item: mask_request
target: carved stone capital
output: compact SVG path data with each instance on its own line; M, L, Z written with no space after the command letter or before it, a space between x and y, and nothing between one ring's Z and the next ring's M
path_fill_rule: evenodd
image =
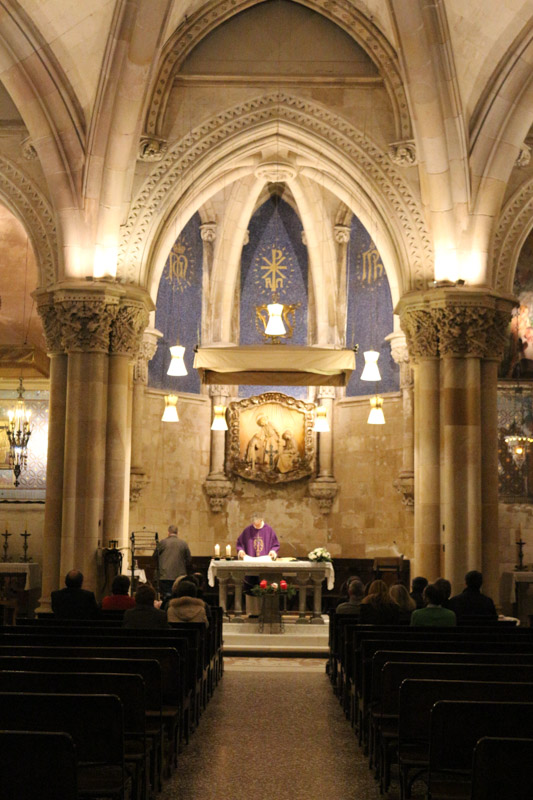
M212 512L217 513L221 512L225 507L226 501L233 491L233 484L223 475L213 475L208 477L204 483L204 487Z
M236 388L228 385L216 384L208 384L208 393L211 398L219 396L230 397L232 396Z
M138 160L149 162L154 162L162 160L168 149L168 144L166 140L152 135L143 135L140 140Z
M414 474L412 471L407 470L400 472L398 478L393 481L393 486L402 496L402 502L407 508L414 509Z
M29 160L35 160L38 156L37 151L32 141L31 137L26 137L21 143L21 148L24 159Z
M149 477L144 472L137 470L132 470L130 474L130 504L135 504L140 498L145 488L149 485L150 481Z
M138 353L141 343L143 333L148 323L148 312L144 304L140 301L127 300L119 305L111 325L110 346L110 352L114 354L125 355L132 359Z
M524 168L530 165L531 157L531 147L525 142L521 145L520 150L515 162L515 166L519 168Z
M209 243L214 242L216 238L217 226L217 222L208 222L200 225L200 233L202 241Z
M351 231L350 226L345 225L341 224L336 224L334 227L334 235L335 241L339 244L346 244L350 241L350 237Z
M325 515L330 514L333 503L338 491L338 485L334 478L319 478L309 483L309 492L310 496L317 500L319 507L321 513Z
M388 150L388 154L392 162L398 166L406 167L413 166L417 163L417 159L416 146L414 140L405 140L403 141L395 142L390 144Z
M317 390L317 398L320 400L326 399L330 399L335 400L336 396L336 387L332 386L319 386Z
M61 325L53 299L52 295L48 294L37 297L37 307L43 327L47 351L49 355L63 352L61 329Z
M68 352L92 352L109 353L111 327L118 311L119 297L111 295L79 292L75 294L68 292L59 291L55 293L56 311L61 329L61 340L63 349Z
M284 183L296 177L298 173L297 168L290 164L283 162L274 161L261 164L255 171L255 176L259 178L263 178L270 183Z
M430 308L418 307L407 307L400 312L401 328L405 334L409 353L411 358L415 360L422 358L438 358L438 338L437 331L431 310Z
M133 375L133 382L147 385L148 381L148 364L155 354L157 349L158 339L162 337L162 333L154 329L144 331L143 337L134 362Z

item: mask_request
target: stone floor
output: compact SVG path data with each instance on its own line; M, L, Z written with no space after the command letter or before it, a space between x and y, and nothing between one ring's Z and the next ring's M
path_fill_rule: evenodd
M325 659L226 658L224 676L201 720L199 728L181 755L179 766L171 781L166 784L158 800L284 800L379 800L379 792L365 759L358 749L354 734L333 694L324 669Z

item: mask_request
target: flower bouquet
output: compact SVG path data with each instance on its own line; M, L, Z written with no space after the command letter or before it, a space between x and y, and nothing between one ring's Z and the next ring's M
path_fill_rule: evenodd
M308 553L308 557L309 561L318 562L332 562L331 554L323 547L318 547Z
M260 583L251 589L251 593L256 596L261 597L278 593L289 598L293 597L296 593L296 588L288 584L285 580L281 580L279 584L276 582L268 583L264 578Z

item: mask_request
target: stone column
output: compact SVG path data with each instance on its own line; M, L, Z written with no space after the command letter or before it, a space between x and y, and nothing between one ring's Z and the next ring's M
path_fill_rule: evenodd
M440 476L439 383L438 338L431 314L421 302L401 305L401 324L406 336L410 356L415 365L414 395L414 560L411 568L412 576L423 575L432 581L440 575Z
M210 430L210 472L204 484L205 489L212 512L217 513L224 509L228 496L232 493L233 485L225 475L225 431L216 431ZM211 398L211 421L214 417L214 405L227 406L232 393L231 386L209 385L209 394Z
M129 365L138 352L144 330L148 323L148 313L146 304L140 299L132 298L122 298L111 325L108 380L105 481L103 538L102 544L107 546L110 539L119 540L119 546L126 546L128 540L129 484L131 443L132 437L128 422L129 390Z
M337 324L338 338L341 343L346 346L345 335L346 327L347 305L347 255L348 245L350 240L351 230L349 225L337 224L334 227L334 236L337 246L336 250L337 260L337 274L336 278L337 286Z
M162 335L158 330L152 329L144 332L141 344L133 365L132 415L131 454L130 481L130 503L135 503L140 497L149 480L144 468L143 445L144 405L146 387L148 383L148 364L156 352L158 340Z
M309 494L318 501L321 513L330 514L334 499L338 491L338 486L333 473L333 428L334 422L333 418L335 394L335 387L327 386L319 386L317 394L317 404L325 407L330 428L330 432L322 432L317 434L317 442L318 474L317 479L309 483Z
M211 341L212 337L209 327L209 322L210 317L208 305L210 296L211 278L213 271L214 253L217 229L217 223L213 222L205 222L200 227L200 233L203 244L202 296L202 320L201 341Z
M52 297L47 294L37 297L38 310L42 320L50 363L50 379L48 435L46 481L47 488L44 515L42 587L40 610L50 611L50 593L63 586L63 577L60 570L63 488L66 398L67 388L67 354L62 351L61 330Z
M65 289L55 292L55 303L62 330L62 341L68 355L64 467L60 572L64 574L74 566L84 572L86 588L97 590L97 574L96 553L103 529L107 411L108 357L111 325L116 315L119 303L119 292L107 287L85 291Z
M404 333L394 333L385 338L390 342L392 359L399 365L399 380L402 397L403 427L402 468L397 478L394 482L394 486L401 495L404 506L414 510L414 381L413 372L409 357L409 353Z

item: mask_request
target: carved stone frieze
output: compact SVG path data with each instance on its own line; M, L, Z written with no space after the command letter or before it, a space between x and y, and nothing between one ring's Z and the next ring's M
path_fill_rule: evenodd
M334 500L338 492L338 484L333 478L319 478L309 483L309 492L310 496L317 500L321 514L330 514Z
M438 340L437 329L434 322L433 316L429 308L413 307L415 308L407 308L403 310L400 317L402 330L405 334L411 358L417 360L421 358L434 358L438 357Z
M75 297L70 294L58 292L55 298L58 318L61 328L62 346L66 352L94 352L109 353L111 327L118 310L119 298L111 296L79 293Z
M392 162L398 166L407 167L416 165L417 161L416 146L414 140L406 140L404 141L396 142L389 144L388 153Z
M142 302L136 302L129 301L120 304L112 321L110 340L110 352L116 354L126 355L132 358L137 354L141 345L142 336L145 329L148 324L148 313L145 306Z
M233 484L224 475L214 475L207 478L203 485L210 505L212 513L218 513L224 510L227 500L233 491Z
M399 473L398 478L393 481L393 486L402 496L402 502L408 509L414 509L414 473L411 471L405 470Z
M167 141L159 137L148 135L143 135L140 140L139 147L139 152L138 156L139 160L149 162L156 162L161 160L167 151L168 147Z
M158 220L165 215L177 184L183 185L187 174L195 171L202 160L222 146L231 137L252 137L254 127L263 126L273 119L306 136L311 132L352 162L355 171L365 175L367 181L379 191L392 215L398 220L415 286L422 287L433 273L433 247L427 228L422 207L401 173L384 152L361 132L341 117L319 104L283 91L276 91L258 96L208 119L172 146L147 178L132 203L129 217L123 227L118 263L118 276L130 283L138 281L141 275L144 255L148 250L151 237L156 235Z
M482 358L487 354L487 331L493 315L493 309L486 308L470 305L448 305L433 310L434 321L438 331L440 356L446 356L467 355Z

